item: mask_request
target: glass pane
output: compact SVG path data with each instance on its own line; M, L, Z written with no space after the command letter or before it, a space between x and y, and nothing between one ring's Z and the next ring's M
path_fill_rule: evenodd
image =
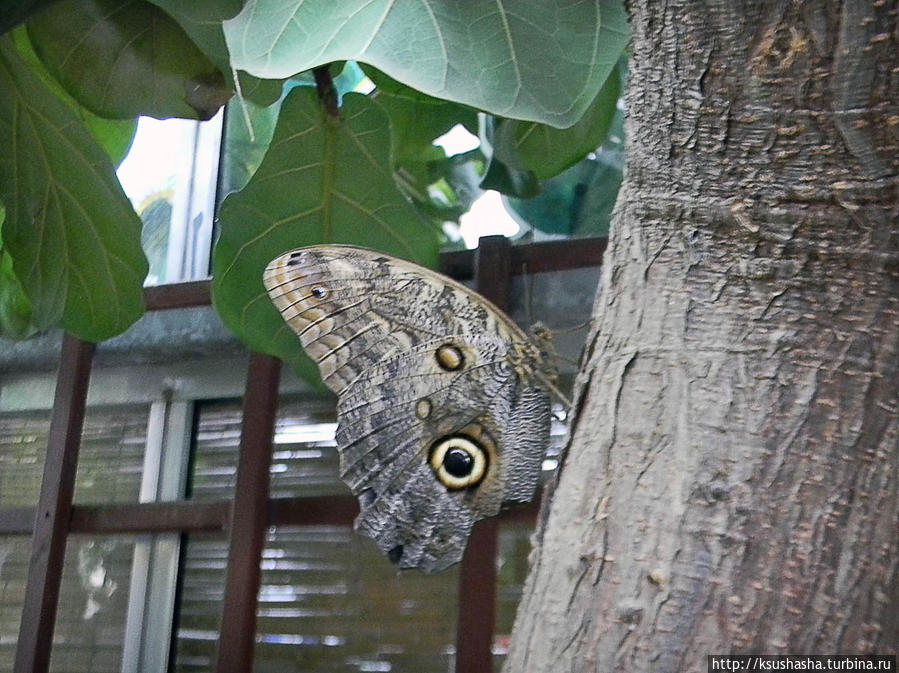
M49 670L55 673L120 673L134 545L133 539L118 537L73 536L68 541Z
M118 169L118 178L143 222L142 244L151 267L144 284L151 285L208 277L221 122L221 113L207 122L179 119L159 120L147 117L140 117L132 148Z
M13 671L13 666L23 604L31 544L30 537L0 537L0 672L7 673Z
M271 497L343 495L350 495L349 489L339 478L339 469L335 438L336 426L336 411L332 400L328 398L319 400L301 399L282 400L278 412L273 443Z
M141 405L110 408L90 408L86 411L80 451L74 499L80 503L136 502L138 497L146 438L148 407ZM50 410L0 413L0 507L35 506L38 500L46 452L50 421Z
M78 503L113 503L136 502L139 495L146 441L146 436L149 408L144 406L130 406L110 409L89 409L86 416L79 457L74 499Z
M181 571L181 584L178 614L176 618L177 634L174 650L175 671L203 673L214 670L216 651L220 627L228 552L228 541L220 536L194 535L189 537Z
M50 670L56 673L118 673L121 669L121 655L124 639L125 621L134 544L130 539L115 537L92 537L76 536L69 539L66 555L54 636ZM29 537L0 538L0 672L7 673L12 671L24 597L31 545Z
M35 506L39 495L50 420L50 411L0 413L0 507Z
M348 488L338 478L338 460L334 435L336 429L334 403L329 399L289 398L281 402L276 422L271 472L271 497L312 496L349 494ZM218 500L232 497L235 483L242 411L240 402L204 403L198 410L191 492L192 498Z
M399 573L373 544L345 527L308 527L270 531L263 557L259 602L255 672L308 670L318 672L347 670L441 672L451 670L457 611L457 568L431 576L416 572ZM196 536L188 546L183 585L175 670L186 672L211 670L217 652L228 542Z

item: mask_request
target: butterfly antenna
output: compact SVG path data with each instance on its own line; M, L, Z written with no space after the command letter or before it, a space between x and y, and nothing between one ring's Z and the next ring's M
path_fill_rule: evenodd
M588 320L583 322L567 328L557 329L552 329L551 332L558 334L566 334L578 331L584 329L588 327L592 324L592 320Z
M543 374L538 372L537 377L548 389L565 408L567 413L572 407L572 402L558 387L555 382Z

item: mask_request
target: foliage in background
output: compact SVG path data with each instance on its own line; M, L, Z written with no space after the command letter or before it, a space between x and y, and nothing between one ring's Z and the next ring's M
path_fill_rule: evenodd
M522 199L511 196L507 199L507 206L523 220L541 232L548 234L570 236L602 236L608 234L612 212L623 177L624 145L623 110L618 109L615 113L602 145L583 159L554 176L541 181L541 193L534 198Z
M575 184L601 180L607 197L620 172L602 151L587 168L578 163L607 137L620 91L620 58L629 36L621 0L573 0L557 4L540 0L398 3L388 0L197 0L187 3L170 0L16 0L0 9L0 152L0 335L18 338L58 325L85 339L102 340L123 331L142 314L142 282L148 267L141 249L141 226L113 171L132 139L137 115L207 119L239 90L240 99L227 119L223 183L232 193L222 202L213 264L215 304L225 322L254 348L284 357L301 367L279 317L264 295L260 272L267 261L288 248L328 241L354 242L433 265L445 222L456 220L487 187L514 197L534 197L544 189L543 201L513 203L519 215L554 233L591 232L586 204L565 203L565 180L576 174ZM433 141L459 123L482 138L481 148L450 157ZM363 71L376 88L367 94L343 95L360 81ZM582 224L572 226L574 207Z

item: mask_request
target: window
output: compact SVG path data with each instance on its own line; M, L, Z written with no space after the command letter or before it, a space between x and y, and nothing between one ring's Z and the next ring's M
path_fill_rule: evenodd
M66 655L53 658L51 671L120 671L129 593L129 583L135 548L134 540L108 536L86 536L73 539L68 546L63 568L60 599L53 639L54 648ZM91 408L85 418L74 497L76 502L109 503L137 502L147 433L148 408L140 405ZM0 508L33 506L38 496L49 431L49 414L45 409L0 413ZM11 671L25 591L31 545L27 535L0 538L0 671Z
M220 137L222 128L222 112L209 121L202 122L180 119L157 120L147 117L140 117L132 147L117 171L119 179L143 222L142 246L151 266L145 284L153 285L205 278L209 273Z
M152 310L127 333L97 346L89 387L66 548L57 572L61 590L50 660L51 671L216 671L223 642L221 637L229 588L231 506L238 495L242 427L262 399L243 400L248 368L247 354L205 305L189 308ZM469 635L457 632L457 619L471 590L464 565L435 575L396 571L371 542L350 530L357 506L337 477L333 404L284 371L271 432L269 486L258 566L261 570L250 641L256 671L298 670L452 670ZM87 347L67 338L60 358L58 334L31 345L32 360L8 360L0 390L0 671L12 671L17 644L37 641L16 636L28 594L27 581L34 512L45 464L60 450L47 442L54 413L52 383L77 388L79 351ZM538 273L513 278L513 313L556 321L555 309L572 321L588 316L596 269L547 272L547 260L560 259L569 267L594 244L579 242L576 253L553 244L507 248L513 272L541 259ZM490 591L496 612L495 626L486 625L486 656L498 665L505 652L525 574L535 504L501 516L496 553L486 564L498 576ZM444 266L462 277L471 276L471 253L447 253ZM38 361L60 362L60 374L42 373ZM566 286L566 302L551 302L557 282ZM155 306L165 305L165 290L156 290ZM250 368L266 360L253 355ZM572 294L584 294L578 309ZM564 428L553 430L560 442Z

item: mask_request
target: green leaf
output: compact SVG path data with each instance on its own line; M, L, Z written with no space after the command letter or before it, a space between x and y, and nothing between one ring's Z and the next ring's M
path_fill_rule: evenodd
M14 272L12 258L3 247L2 232L2 225L5 218L5 209L0 203L0 335L17 339L24 339L38 331L31 322L31 305L19 281Z
M142 114L160 118L174 117L205 119L212 117L231 95L223 75L195 45L180 26L166 12L143 0L63 0L31 20L28 25L28 32L36 51L51 73L76 100L100 116L110 118L133 118Z
M58 0L3 0L2 7L0 11L0 34L5 33Z
M222 27L222 22L233 17L241 11L243 3L239 0L192 0L188 2L181 0L149 0L155 5L171 16L190 37L193 42L219 67L225 69L229 67L227 48Z
M508 165L497 157L493 147L494 139L494 132L499 119L490 115L482 115L479 130L480 147L489 157L485 172L480 183L480 188L485 190L492 189L508 196L524 199L532 198L540 194L541 189L539 181L532 171L525 169L520 169Z
M31 324L40 329L60 325L83 339L98 341L122 332L143 313L142 282L148 267L139 245L140 221L123 192L109 158L66 103L57 98L25 64L8 36L0 39L0 147L0 199L7 209L3 228L3 249L12 259L12 269L31 305Z
M236 90L230 63L230 57L225 40L222 22L235 16L242 8L242 0L191 0L187 3L183 0L149 0L164 11L176 21L192 40L225 76L230 90ZM243 98L261 106L268 106L275 102L281 94L282 80L272 80L260 79L242 72L239 76L240 92Z
M493 157L488 164L487 170L480 183L480 187L485 190L494 190L506 195L524 199L536 196L541 192L540 184L533 172L518 170L510 167Z
M447 203L457 207L462 211L454 219L468 211L473 203L484 193L480 185L486 163L485 157L478 147L467 152L457 154L434 161L428 162L428 170L431 183L436 185L447 199Z
M129 152L137 127L137 119L111 120L98 116L80 104L66 91L48 71L34 51L26 30L22 27L13 31L12 38L20 56L31 69L54 94L67 103L75 114L86 126L100 145L104 148L117 167Z
M408 196L419 213L439 226L450 221L456 221L469 210L472 204L483 192L479 186L485 161L479 149L447 157L442 147L431 145L429 151L423 154L419 161L408 161L395 168L396 181L403 193Z
M133 142L137 128L138 120L134 119L113 120L102 118L79 106L77 115L85 125L94 138L107 153L115 166L118 167L128 154Z
M470 206L465 189L471 184L474 192L481 193L476 184L481 179L474 165L483 163L483 155L479 152L461 159L447 158L443 149L432 142L458 124L477 131L477 111L469 107L429 96L396 81L368 65L364 70L377 86L374 98L390 117L393 163L399 185L423 215L439 223L449 220L457 220ZM455 193L456 184L461 184L462 191Z
M233 99L228 104L224 122L224 138L221 149L220 195L224 196L245 187L259 166L271 141L279 112L279 105L261 107L251 103Z
M452 100L503 116L536 121L566 128L579 120L612 70L629 38L629 30L621 0L573 0L563 3L540 0L490 0L407 2L385 0L248 0L242 12L223 24L234 67L261 77L284 77L336 60L350 59L371 64L398 81L433 96Z
M283 103L271 146L246 188L227 197L220 208L220 235L213 254L213 302L226 324L252 348L272 354L288 362L301 375L309 377L315 369L267 296L262 284L262 270L271 259L290 249L326 242L349 243L367 246L430 265L437 263L438 241L436 229L423 222L395 186L391 173L388 117L373 101L359 94L346 94L339 119L328 116L320 106L314 89L295 86Z
M430 152L433 141L458 124L477 130L477 111L469 107L427 95L400 83L372 68L364 68L365 72L377 87L374 97L389 115L392 133L392 154L396 165L408 161L420 161L423 154Z
M558 174L579 161L602 144L609 132L621 92L621 75L617 67L609 76L583 117L567 129L558 129L545 124L498 118L493 133L493 146L494 156L509 167L520 170L531 170L538 179L546 179Z
M550 179L542 181L543 193L536 198L524 200L510 198L507 202L513 211L539 231L552 234L561 234L569 236L608 235L613 209L622 180L624 160L624 141L623 114L619 109L613 120L611 130L603 146L598 150L594 159L586 159Z
M544 233L569 236L604 235L608 233L611 214L621 181L621 170L603 162L585 160L550 179L542 182L542 193L534 199L507 199L511 209L534 228Z

